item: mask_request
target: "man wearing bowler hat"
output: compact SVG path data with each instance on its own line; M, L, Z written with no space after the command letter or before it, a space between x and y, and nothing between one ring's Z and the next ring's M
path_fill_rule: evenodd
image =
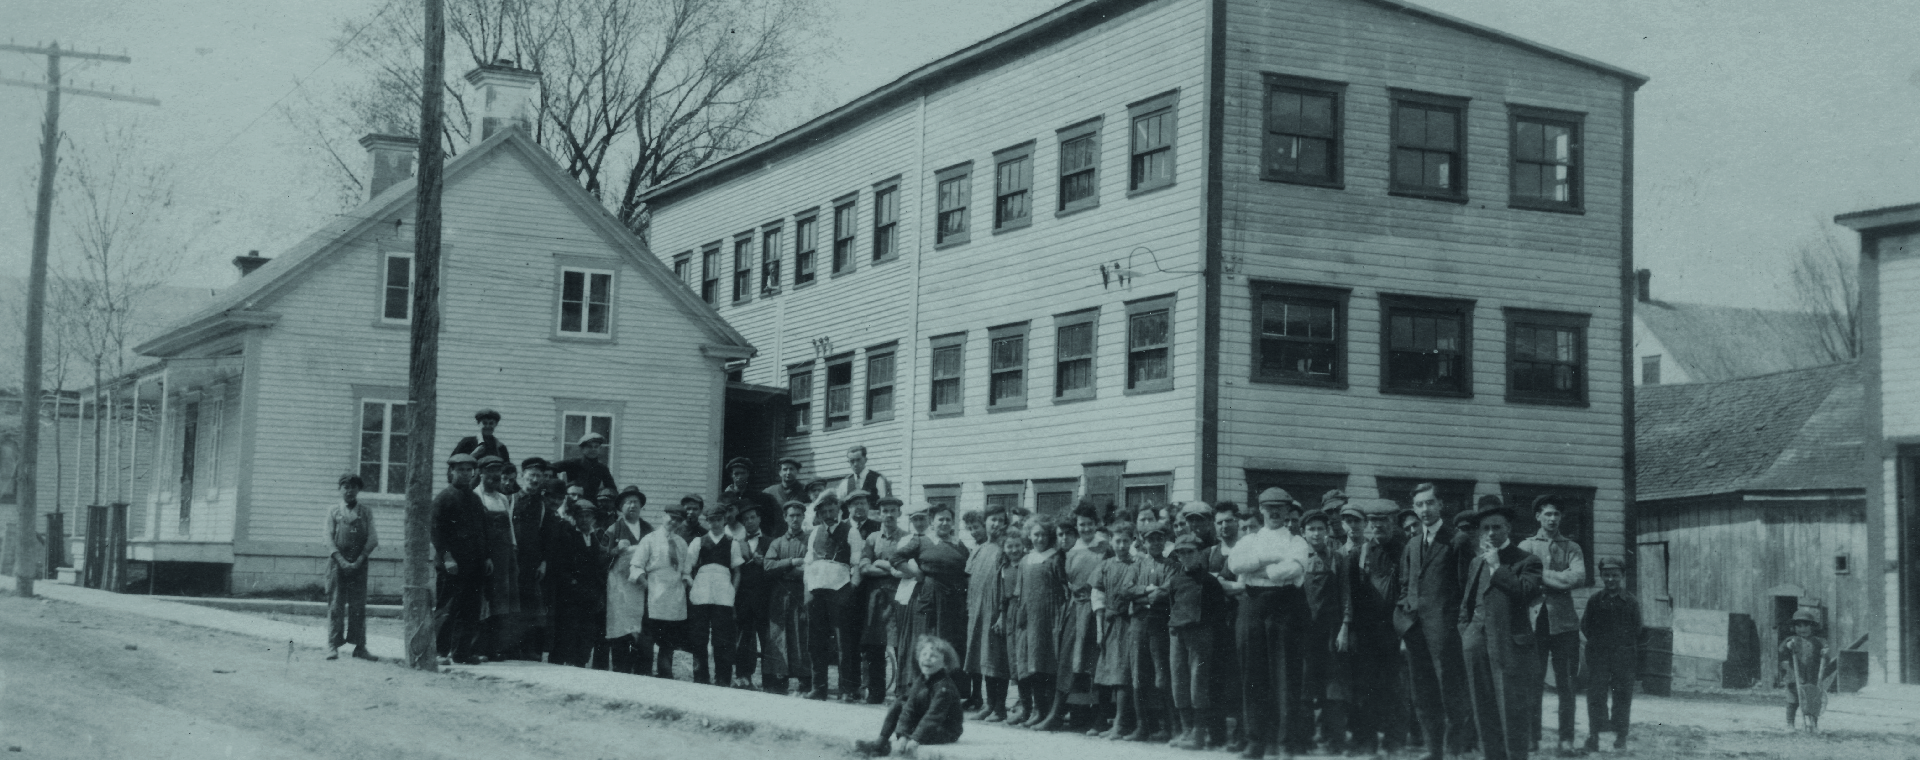
M1481 748L1487 760L1526 760L1531 742L1532 712L1527 703L1538 704L1540 697L1533 685L1540 679L1534 668L1534 632L1527 613L1543 589L1543 562L1510 540L1515 513L1501 504L1480 512L1480 524L1486 549L1475 557L1465 584L1459 615L1463 656Z

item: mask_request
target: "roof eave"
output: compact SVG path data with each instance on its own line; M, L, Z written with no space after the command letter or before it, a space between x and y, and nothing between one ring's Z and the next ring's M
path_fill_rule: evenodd
M1914 224L1920 224L1920 202L1847 213L1838 215L1833 218L1834 223L1861 232L1887 227Z
M141 355L165 358L176 355L191 347L243 330L268 327L278 322L281 316L277 313L248 310L231 310L216 314L176 328L163 335L134 347L134 352Z

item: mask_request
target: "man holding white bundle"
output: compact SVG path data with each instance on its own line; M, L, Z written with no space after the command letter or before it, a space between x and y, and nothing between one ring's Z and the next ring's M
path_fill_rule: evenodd
M1236 630L1243 684L1243 723L1249 740L1241 757L1262 758L1271 748L1283 755L1303 751L1311 740L1310 725L1305 716L1303 681L1305 656L1304 630L1307 601L1301 582L1312 554L1309 545L1286 525L1294 501L1286 491L1273 487L1259 494L1259 509L1264 521L1262 530L1241 537L1228 554L1227 567L1245 586L1246 595L1239 608Z

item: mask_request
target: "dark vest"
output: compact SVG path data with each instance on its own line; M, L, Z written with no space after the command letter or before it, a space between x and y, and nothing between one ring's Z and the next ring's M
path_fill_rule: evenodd
M852 565L852 554L849 538L851 527L849 522L843 520L830 529L815 535L811 549L816 559L827 560Z
M697 556L693 565L692 570L696 572L703 566L707 564L718 564L724 569L731 569L731 546L733 539L729 536L724 536L717 542L711 540L711 536L703 536L702 547Z
M879 474L874 470L870 468L864 473L866 474L859 485L859 490L863 490L873 499L879 499L882 495L877 492L879 478ZM850 474L845 480L851 481L854 475Z

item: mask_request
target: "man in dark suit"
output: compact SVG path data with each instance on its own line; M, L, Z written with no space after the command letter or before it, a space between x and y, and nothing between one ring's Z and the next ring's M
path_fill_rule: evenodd
M584 495L589 499L594 499L603 491L610 490L617 493L619 489L608 466L604 461L607 439L598 432L589 432L578 441L579 456L553 463L553 472L570 485L580 486ZM594 504L594 511L597 525L606 525L615 518L610 503L605 510Z
M448 461L450 485L436 496L432 505L431 539L436 551L439 580L438 605L436 611L437 646L441 655L461 664L478 663L482 629L480 617L489 572L487 516L485 507L474 490L476 460L469 454L453 454Z
M1463 753L1474 736L1466 703L1450 695L1461 695L1466 685L1457 623L1462 591L1454 529L1443 520L1441 500L1433 483L1421 483L1413 490L1412 507L1418 521L1402 554L1399 596L1395 612L1395 624L1407 646L1415 707L1429 751L1422 760L1441 760L1446 752Z
M1398 588L1400 559L1404 544L1392 522L1398 506L1386 499L1374 499L1360 505L1365 518L1355 550L1346 556L1352 617L1350 629L1354 687L1354 700L1351 727L1356 749L1364 753L1396 754L1406 739L1405 687L1401 679L1400 637L1394 626L1394 610Z
M475 413L474 417L480 428L480 434L476 436L468 436L461 439L453 450L453 454L471 454L477 461L490 455L497 456L504 461L511 462L512 460L507 447L494 436L494 431L501 419L501 415L493 409L482 409Z
M1466 581L1460 616L1460 632L1472 704L1484 756L1488 760L1526 760L1532 740L1532 708L1540 702L1535 671L1534 634L1528 614L1531 604L1542 595L1544 563L1533 554L1510 541L1514 512L1503 505L1480 512L1480 527L1489 549L1474 558Z

